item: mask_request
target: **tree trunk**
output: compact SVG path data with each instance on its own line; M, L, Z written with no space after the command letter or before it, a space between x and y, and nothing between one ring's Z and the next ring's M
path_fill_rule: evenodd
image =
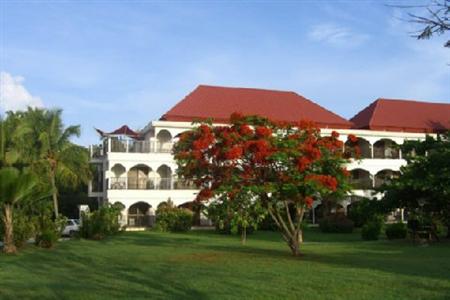
M302 233L300 232L296 232L298 233L293 233L291 240L290 238L289 246L291 250L293 256L300 256L302 255L300 251L300 245L302 241Z
M246 227L242 227L241 237L241 241L242 245L245 245L246 243Z
M3 252L6 253L16 253L17 250L15 244L14 246L13 225L13 210L12 205L8 204L4 204L4 216L3 220L4 226L4 239Z
M58 199L57 195L58 193L55 180L55 173L56 172L52 171L51 176L52 192L53 204L54 208L54 212L55 218L58 218L59 214L58 203Z

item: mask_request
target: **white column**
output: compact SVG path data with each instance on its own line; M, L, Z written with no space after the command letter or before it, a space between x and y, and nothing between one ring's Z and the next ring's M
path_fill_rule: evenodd
M112 138L108 137L108 147L107 152L112 152L111 149L111 139Z
M403 150L399 149L399 159L402 159L402 151Z
M126 153L130 152L129 151L129 140L126 140Z

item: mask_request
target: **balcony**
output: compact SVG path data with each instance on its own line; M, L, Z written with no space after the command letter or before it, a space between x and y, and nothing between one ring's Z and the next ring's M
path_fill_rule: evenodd
M167 178L155 177L140 178L130 177L114 177L109 179L109 189L114 190L194 190L198 188L191 182L180 179L173 177L165 177Z
M104 143L103 145L90 145L90 154L91 158L102 158L105 154L109 152L120 153L171 153L173 145L172 142L146 141L120 140L111 139L108 148L108 143Z

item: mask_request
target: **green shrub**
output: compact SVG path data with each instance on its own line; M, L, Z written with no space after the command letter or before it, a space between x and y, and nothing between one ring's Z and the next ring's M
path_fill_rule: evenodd
M320 228L322 232L331 233L350 233L352 232L354 228L354 224L352 220L348 219L345 215L341 214L332 214L321 219L319 223L319 228Z
M365 198L361 199L361 200L354 202L349 206L348 211L348 218L354 222L355 227L362 227L362 226L375 218L379 217L382 213L381 203L380 201L372 200Z
M168 201L167 203L161 203L158 207L156 213L156 224L155 228L158 230L167 232L185 232L190 230L193 222L193 213L189 210L181 208L174 206L172 202Z
M104 205L97 210L91 213L83 214L82 219L82 224L80 228L80 236L84 238L89 239L99 240L103 239L107 236L117 234L120 230L119 217L121 210L119 206L113 205Z
M36 245L43 248L53 248L59 237L60 236L57 231L51 228L45 230L36 236Z
M363 240L378 240L381 232L382 226L382 222L379 220L371 220L362 227L361 234Z
M13 225L14 243L17 248L23 247L27 241L35 235L35 227L32 219L19 210L14 213Z
M405 224L403 223L393 223L395 224L390 224L386 227L385 231L387 238L391 240L394 239L402 239L406 238L407 234L407 228Z

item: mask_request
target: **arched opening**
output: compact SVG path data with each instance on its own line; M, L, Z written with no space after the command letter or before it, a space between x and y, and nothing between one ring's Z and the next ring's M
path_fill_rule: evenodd
M380 171L375 175L375 188L379 188L381 186L386 183L388 183L393 179L397 178L400 176L400 172L387 169Z
M178 206L180 208L182 208L190 210L193 214L193 221L192 225L195 226L201 226L201 213L204 206L203 204L196 201L189 201L191 202L186 202Z
M351 173L350 182L352 185L354 189L364 190L373 188L373 183L371 175L368 171L361 169L354 169L349 172Z
M151 205L147 203L143 202L137 202L129 207L128 212L128 226L133 227L148 227L152 225L153 224L150 212Z
M121 164L115 164L111 169L111 173L112 171L114 175L115 176L110 178L110 188L113 189L125 189L126 187L126 178L127 177L123 176L126 172L126 171L125 167Z
M366 140L363 138L358 137L357 143L355 144L350 141L346 141L345 146L345 153L349 156L355 158L355 152L359 152L360 154L359 158L366 159L368 159L372 158L371 147L372 147L370 143Z
M159 189L163 189L163 190L167 189L171 189L172 181L172 172L171 168L166 165L161 165L157 170L157 172L159 176L158 185L157 185Z
M373 145L374 149L374 158L383 159L398 159L399 157L399 149L397 144L393 141L389 139L382 139L378 141Z
M164 129L159 131L156 137L157 139L157 151L160 152L164 152L166 153L171 152L172 146L172 137L171 133L167 130Z
M130 169L127 174L128 180L128 189L152 189L153 187L153 181L150 179L149 174L151 172L151 168L147 166L142 164L138 164Z

